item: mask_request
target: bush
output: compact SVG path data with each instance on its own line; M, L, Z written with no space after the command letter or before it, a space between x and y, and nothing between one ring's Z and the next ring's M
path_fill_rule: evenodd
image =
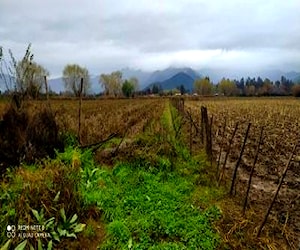
M40 109L33 114L31 114L30 109L31 107L27 104L22 103L16 97L9 105L0 122L0 157L1 161L0 166L0 175L4 173L6 169L15 166L19 166L22 161L29 163L33 163L34 161L48 156L53 157L55 154L55 149L63 149L63 143L62 139L59 135L59 129L55 120L55 116L49 107L45 107Z
M29 116L28 112L24 110L22 111L17 110L12 104L8 109L3 115L3 119L0 123L0 157L1 161L0 166L0 173L3 173L7 167L11 166L15 166L20 163L21 159L25 152L26 138L26 130L28 126L29 120Z

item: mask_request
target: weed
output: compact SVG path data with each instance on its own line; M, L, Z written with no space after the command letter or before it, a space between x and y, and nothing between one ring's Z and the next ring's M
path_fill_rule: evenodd
M83 235L88 238L90 238L95 237L96 233L92 225L91 224L87 224L87 225L84 231L83 230Z

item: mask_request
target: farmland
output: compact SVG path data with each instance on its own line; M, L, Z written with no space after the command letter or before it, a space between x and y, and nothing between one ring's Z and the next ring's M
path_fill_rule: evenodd
M200 107L206 105L209 117L213 116L212 130L213 154L216 160L221 151L220 167L224 161L225 153L229 145L229 141L236 125L238 122L238 129L231 145L231 149L225 171L227 179L231 180L234 166L239 156L248 124L251 123L250 130L243 155L238 174L238 182L235 191L239 197L244 197L257 146L260 136L261 129L263 126L263 135L250 191L250 196L249 205L257 213L261 213L269 205L277 187L279 180L291 154L294 145L299 143L300 103L298 99L278 98L262 98L252 99L224 98L205 99L199 100L186 101L185 105L187 110L191 112L195 121L199 123L200 119ZM300 151L298 147L294 155L292 163L289 168L279 195L274 205L271 215L272 219L282 225L282 234L287 236L287 241L295 242L299 239L300 217L300 199L299 194L300 176L299 159Z
M3 225L45 223L52 238L39 240L28 237L21 239L7 239L5 231L0 234L0 246L6 243L9 249L20 244L25 247L64 249L82 249L87 246L91 249L163 249L264 249L268 247L274 249L297 249L299 234L299 185L300 171L296 156L294 157L278 197L260 237L256 237L258 228L275 191L283 169L298 138L300 103L295 99L263 99L257 98L241 99L219 98L185 99L185 113L178 112L168 99L159 98L82 100L79 138L78 134L79 118L78 111L79 105L78 100L51 100L50 105L60 132L64 139L64 149L56 153L55 158L40 159L30 164L25 163L7 172L1 183L0 199L1 205L0 221ZM211 164L204 152L203 146L195 130L190 131L190 124L186 112L190 113L195 125L200 127L200 106L207 106L209 118L213 114L212 133L213 160ZM221 163L223 162L229 138L237 121L239 125L225 169L225 178L218 186L216 175L217 157L221 149ZM256 148L262 126L264 127L262 143L252 182L246 214L241 213L243 199ZM249 136L238 173L234 196L227 195L234 164L238 158L246 127L250 121L251 125ZM33 101L26 104L32 116L46 106L45 102ZM0 109L4 114L6 103L2 101ZM188 147L189 141L193 143L191 153ZM299 148L294 155L299 156ZM225 134L223 130L226 119Z

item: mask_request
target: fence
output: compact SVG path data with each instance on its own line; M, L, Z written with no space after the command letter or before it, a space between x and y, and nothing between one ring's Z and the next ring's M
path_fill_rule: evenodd
M224 182L225 173L228 159L230 158L232 145L239 129L239 122L235 123L234 128L229 135L226 135L226 118L220 134L221 139L221 143L216 154L213 151L213 114L209 118L207 107L203 106L202 105L199 111L200 115L200 121L198 122L194 120L192 112L185 107L185 102L183 98L172 98L171 102L176 109L189 121L190 150L192 153L192 138L199 135L199 139L212 165L214 160L216 164L216 180L219 186ZM259 237L266 223L284 181L287 172L292 162L299 143L295 143L295 144L280 178L270 203L267 208L266 212L257 232L257 237ZM251 169L246 186L245 198L243 196L243 205L242 212L245 216L246 208L247 210L249 196L254 173L261 147L263 143L263 139L264 127L260 127L259 137L256 139L257 143L255 147L255 154L252 162ZM231 183L229 193L230 197L236 194L235 190L239 167L240 167L251 127L250 121L247 125L240 148L239 156L235 162L232 175L230 182ZM224 143L228 146L223 147ZM229 143L225 143L227 139Z

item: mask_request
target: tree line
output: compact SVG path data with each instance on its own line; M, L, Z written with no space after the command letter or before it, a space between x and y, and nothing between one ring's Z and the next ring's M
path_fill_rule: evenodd
M295 83L283 76L280 79L274 82L267 78L266 77L263 81L261 77L253 78L242 78L239 80L233 80L222 78L216 85L211 82L209 77L199 78L194 81L192 93L203 96L221 95L222 96L282 96L293 95L299 97L300 95L300 87L299 83ZM163 90L162 86L158 83L154 83L144 91L144 94L149 94L172 95L180 94L182 95L187 93L191 94L191 91L186 89L182 83L174 89L170 90Z
M300 85L295 83L291 80L288 79L282 75L281 79L274 82L267 78L263 80L261 77L253 78L248 77L247 79L242 78L239 80L232 80L223 78L215 86L210 80L208 76L204 78L195 80L194 85L194 89L197 94L202 95L212 95L237 96L285 96L289 95L300 96Z
M4 56L3 48L0 45L0 80L5 83L6 93L14 92L19 93L23 96L33 99L37 99L47 88L47 83L46 79L49 75L49 71L41 65L34 61L34 56L31 51L31 45L30 43L26 50L25 54L21 60L17 61L10 49L9 52L10 60L8 63ZM139 89L139 84L138 79L133 77L129 79L122 79L122 72L118 71L115 71L110 74L101 74L99 78L99 83L104 90L104 95L113 96L117 97L123 95L127 97L131 97L135 95ZM87 95L91 86L90 75L87 68L76 64L67 64L64 68L62 72L65 91L69 92L78 97L81 92L81 79L83 79L82 95Z
M209 96L212 95L237 96L278 96L289 95L300 96L300 86L282 75L281 79L274 82L267 78L263 80L261 77L232 80L224 78L215 85L211 82L209 77L205 77L200 79L195 79L193 92L199 95ZM31 44L29 44L23 58L18 62L9 49L10 60L8 64L4 57L3 48L0 46L0 78L4 83L8 92L14 91L30 98L37 99L47 88L46 83L46 79L49 75L49 71L41 65L34 61L34 57L31 51ZM167 95L184 94L188 92L182 84L173 90L163 91L162 87L158 84L154 84L149 88L144 91L139 91L139 83L137 78L123 79L121 71L115 71L109 74L101 74L99 78L99 83L103 89L103 95L117 97L119 96L132 97L137 94L154 94ZM87 95L91 87L90 76L87 68L76 64L67 64L64 68L62 72L65 90L75 96L79 96L81 91L81 79L83 79L83 85L82 94Z

